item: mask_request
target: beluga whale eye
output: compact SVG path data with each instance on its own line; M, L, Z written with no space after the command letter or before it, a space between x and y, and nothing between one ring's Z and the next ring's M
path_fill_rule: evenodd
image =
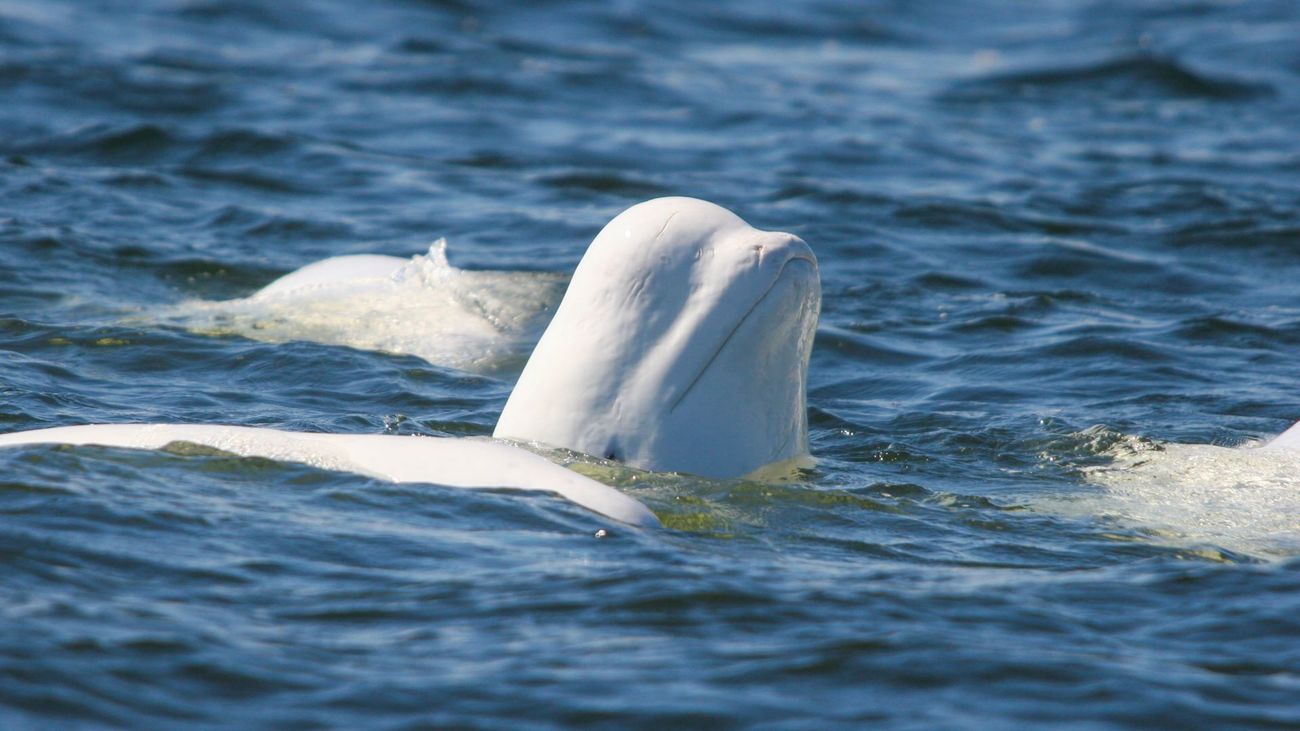
M572 449L650 470L686 472L720 478L743 476L767 464L807 456L806 372L820 305L818 265L809 247L796 235L755 229L730 211L699 199L660 198L633 206L614 218L595 238L580 263L551 322L536 347L501 415L494 436Z

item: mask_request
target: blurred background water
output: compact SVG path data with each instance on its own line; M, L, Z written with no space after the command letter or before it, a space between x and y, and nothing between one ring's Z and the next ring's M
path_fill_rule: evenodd
M468 270L517 270L541 322L589 240L621 208L655 195L696 195L726 205L757 226L799 233L819 254L825 298L808 394L817 468L790 486L640 474L578 464L648 503L671 527L643 533L547 496L396 485L261 460L94 449L21 448L0 455L0 727L481 727L1294 728L1300 716L1300 459L1241 450L1300 419L1296 364L1300 337L1300 6L1290 0L489 3L484 1L8 0L0 3L0 430L95 422L220 422L339 432L489 435L539 324L480 368L296 337L188 326L165 315L187 301L236 299L311 261L352 252L418 256L445 235L452 264Z

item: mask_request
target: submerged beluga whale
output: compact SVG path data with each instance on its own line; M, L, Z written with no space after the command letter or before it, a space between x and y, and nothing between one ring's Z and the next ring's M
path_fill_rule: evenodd
M255 427L185 424L107 424L58 427L0 435L0 445L59 444L158 449L176 442L195 443L239 455L297 462L399 482L422 482L465 488L510 488L553 492L607 517L637 525L658 525L655 515L637 500L509 442L522 442L573 450L649 470L687 472L715 478L740 477L769 464L808 457L806 400L807 369L820 306L820 281L815 255L797 235L757 230L728 210L703 200L672 196L632 206L609 222L591 243L506 404L491 440L410 436L305 433ZM258 293L278 294L298 288L385 275L408 262L396 256L358 255L327 259L283 276Z

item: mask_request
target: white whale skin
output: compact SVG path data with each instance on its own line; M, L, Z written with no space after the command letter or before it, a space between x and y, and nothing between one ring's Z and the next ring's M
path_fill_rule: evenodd
M412 436L328 434L283 431L269 428L187 424L103 424L51 428L0 435L0 447L33 444L87 445L157 450L177 442L200 444L238 455L309 464L322 469L351 472L394 483L431 483L460 488L502 488L553 492L596 513L633 525L658 526L660 521L640 502L616 490L517 447L485 440Z
M551 322L538 343L500 417L494 436L567 448L657 471L682 471L715 478L739 477L771 463L808 456L806 402L807 367L820 304L818 265L808 245L792 234L757 230L723 207L692 198L662 198L635 205L612 220L589 246Z

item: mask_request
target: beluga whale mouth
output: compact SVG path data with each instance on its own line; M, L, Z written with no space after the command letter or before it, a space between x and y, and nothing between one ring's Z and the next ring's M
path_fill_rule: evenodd
M692 391L740 331L753 317L768 322L779 320L783 312L797 312L801 315L807 314L802 309L798 310L783 305L793 305L801 308L809 302L805 294L814 290L817 284L816 260L797 254L787 260L771 285L721 342L695 378L672 404L671 408L676 409ZM815 326L816 319L814 311L810 323L807 318L797 321L803 331L810 325ZM766 337L766 341L779 345L781 338ZM792 265L796 266L796 271L790 274L790 279L784 278ZM769 303L769 297L777 301L765 310L761 308ZM743 343L735 346L742 351L742 356L746 352ZM813 280L799 282L800 277ZM780 284L785 286L774 295ZM771 312L770 308L776 308L776 313ZM798 302L791 303L793 298Z
M691 198L661 198L633 206L612 220L592 242L503 411L494 436L563 447L656 471L678 471L719 478L743 476L767 464L807 456L806 384L808 363L820 305L820 285L816 257L802 240L790 234L757 230L721 206Z

